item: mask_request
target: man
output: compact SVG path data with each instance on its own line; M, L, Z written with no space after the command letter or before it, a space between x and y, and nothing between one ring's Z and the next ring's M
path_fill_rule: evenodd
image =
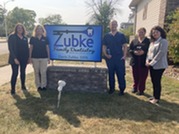
M117 29L118 25L116 20L114 20L110 22L110 32L105 35L103 41L103 51L108 69L109 81L109 85L110 91L109 89L109 94L112 94L115 90L115 72L116 74L118 79L119 89L119 96L124 95L124 91L126 87L125 74L125 62L127 51L127 44L124 34L120 33Z

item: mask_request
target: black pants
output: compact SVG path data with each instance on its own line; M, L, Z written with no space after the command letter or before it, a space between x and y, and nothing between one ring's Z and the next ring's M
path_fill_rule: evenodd
M20 63L20 65L14 64L11 64L12 71L11 82L11 90L15 90L15 87L17 79L19 67L20 66L20 72L21 86L24 87L25 85L25 76L26 68L27 64L25 63Z
M156 99L160 99L161 93L161 89L162 89L161 85L161 81L162 75L165 69L160 69L156 70L152 68L154 67L150 67L150 73L151 79L153 86L153 95L155 98Z

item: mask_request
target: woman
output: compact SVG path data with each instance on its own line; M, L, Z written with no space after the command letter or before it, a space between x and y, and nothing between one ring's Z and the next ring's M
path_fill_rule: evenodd
M150 42L148 38L146 36L145 38L146 30L145 28L140 28L138 31L138 37L131 42L130 44L129 51L131 55L130 65L132 66L132 71L134 84L133 85L132 93L136 93L137 91L137 95L143 95L144 93L146 80L148 75L148 67L146 67L145 62L146 62L146 58Z
M18 23L15 27L15 31L9 36L8 40L9 58L9 64L11 64L12 71L11 82L11 93L12 95L15 94L15 88L18 74L18 70L20 66L20 72L21 86L22 90L26 90L25 81L26 68L28 61L29 53L28 40L26 36L25 38L25 32L26 34L25 28L22 24Z
M50 63L49 54L48 40L47 39L45 33L46 35L46 32L43 26L39 25L38 25L34 28L33 35L30 40L30 62L32 62L34 70L35 78L35 83L38 91L39 90L46 90L47 81L46 72L47 68L47 64Z
M167 56L168 47L168 43L166 39L166 34L164 30L159 26L156 26L151 29L150 38L151 36L151 45L150 43L148 54L147 53L146 65L150 67L150 71L151 79L153 86L153 96L154 97L150 98L150 102L154 104L158 103L160 99L161 93L161 80L164 70L168 67Z

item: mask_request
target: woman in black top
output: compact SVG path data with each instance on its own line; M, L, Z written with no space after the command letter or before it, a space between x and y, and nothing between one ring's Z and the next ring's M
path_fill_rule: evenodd
M22 90L26 90L25 81L25 75L26 67L28 62L29 54L28 40L26 36L25 38L25 32L26 34L25 28L22 24L18 23L15 27L15 31L9 36L8 40L9 58L9 64L11 64L12 71L11 82L11 94L15 94L15 87L17 79L19 66L20 66L20 72L21 86Z
M47 80L46 72L47 70L47 63L50 63L49 52L49 48L48 44L49 44L45 34L46 34L46 32L43 26L39 25L38 25L34 28L33 35L30 40L30 62L32 62L34 70L35 78L35 83L38 91L39 90L46 90Z
M150 42L148 38L146 36L145 38L146 30L145 28L140 28L138 31L138 37L131 42L130 45L129 51L131 55L130 65L132 66L132 71L134 83L133 86L132 93L136 93L137 91L137 95L143 95L144 93L145 88L145 84L148 74L148 69L145 65L146 58Z

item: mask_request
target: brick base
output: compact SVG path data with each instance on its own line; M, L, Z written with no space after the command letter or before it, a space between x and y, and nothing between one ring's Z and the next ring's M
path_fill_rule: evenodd
M47 70L47 79L48 83L47 84L47 88L52 89L57 89L59 80L63 80L67 83L63 90L68 91L81 91L100 92L105 92L107 89L107 70L106 68L82 67L56 66L49 66Z

